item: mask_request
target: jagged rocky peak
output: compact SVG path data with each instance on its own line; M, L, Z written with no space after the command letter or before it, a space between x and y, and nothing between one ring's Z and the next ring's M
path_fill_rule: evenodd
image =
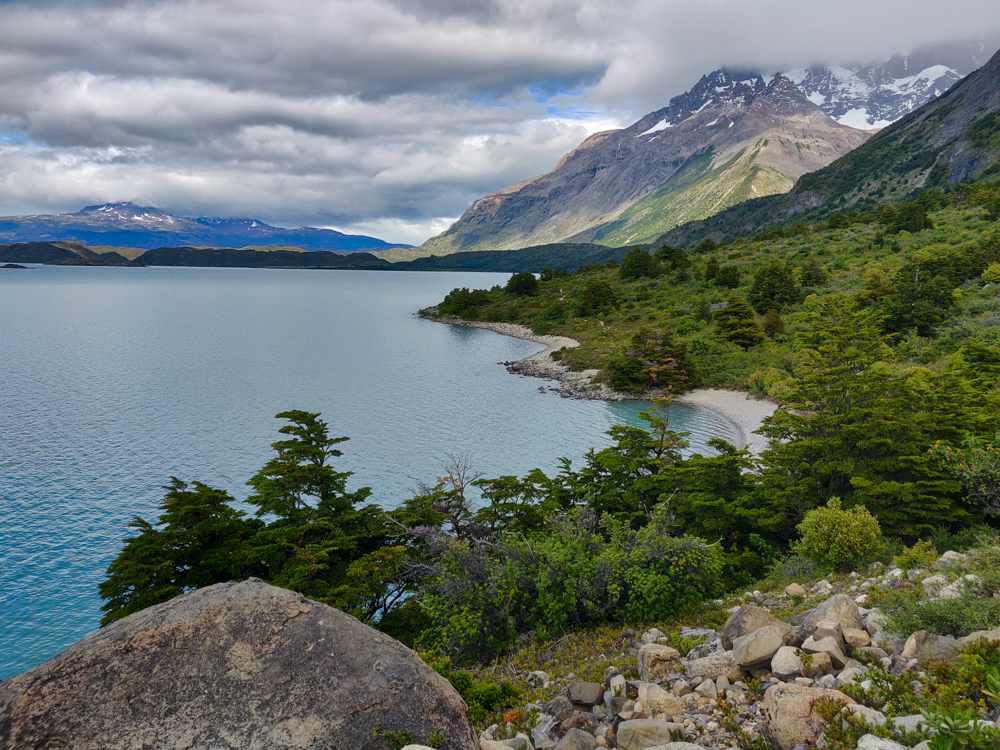
M638 135L652 135L674 126L714 104L730 103L740 105L749 103L757 93L765 89L770 79L757 73L719 69L701 78L698 83L687 92L671 99L668 106L647 115L632 126L627 131L636 130Z

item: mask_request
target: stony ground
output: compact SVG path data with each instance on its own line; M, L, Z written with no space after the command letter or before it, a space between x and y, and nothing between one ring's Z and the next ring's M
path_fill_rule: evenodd
M870 669L879 664L886 674L923 676L923 667L936 659L955 660L961 647L979 638L1000 641L1000 628L959 639L918 633L900 635L888 632L886 617L876 609L866 608L870 593L906 580L919 583L928 595L947 599L958 596L968 577L962 568L966 556L948 551L929 569L884 571L878 564L865 573L788 585L782 592L746 592L740 600L716 603L727 607L728 618L721 627L684 627L669 633L653 628L641 633L625 630L620 640L606 639L612 655L598 654L584 667L585 677L571 673L557 677L538 669L517 673L532 702L507 714L507 723L490 725L480 737L483 750L594 750L598 748L683 750L685 744L707 748L763 748L769 745L785 750L824 744L825 721L816 710L817 699L828 698L843 703L842 715L855 714L873 727L893 726L898 740L906 740L922 721L920 714L892 718L890 725L881 713L857 704L838 689L849 684L871 689ZM868 734L856 744L865 750L898 750L909 745ZM699 643L682 653L675 645ZM546 661L559 667L552 650Z

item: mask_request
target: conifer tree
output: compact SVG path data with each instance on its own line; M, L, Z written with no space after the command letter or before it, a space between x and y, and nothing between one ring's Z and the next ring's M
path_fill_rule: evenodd
M756 321L753 310L744 298L736 296L731 296L726 301L726 306L715 313L716 321L716 332L725 339L746 349L750 349L763 341L765 337Z

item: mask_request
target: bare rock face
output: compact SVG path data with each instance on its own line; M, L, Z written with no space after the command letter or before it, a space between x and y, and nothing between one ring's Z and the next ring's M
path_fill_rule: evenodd
M665 678L669 675L683 672L684 668L682 664L679 652L672 648L666 646L654 644L648 644L640 646L637 660L640 679L644 681L651 681Z
M372 736L378 723L387 731L408 730L416 743L426 743L436 728L446 737L445 750L478 750L465 703L448 682L427 667L411 650L344 613L252 578L246 582L214 585L144 610L90 635L47 662L0 684L0 750L20 748L72 748L76 750L119 750L173 748L312 750L331 748L387 750L387 739Z

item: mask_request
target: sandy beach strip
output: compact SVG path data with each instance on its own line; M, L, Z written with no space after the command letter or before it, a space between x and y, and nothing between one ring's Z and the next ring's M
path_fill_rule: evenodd
M752 454L758 455L768 447L768 439L754 432L761 427L765 418L771 416L777 409L777 405L769 401L753 399L746 392L717 389L697 389L679 397L679 402L711 410L731 423L737 430L741 443L737 447L749 449Z
M567 337L559 336L537 335L529 327L518 324L498 322L469 321L451 318L441 318L437 320L447 323L490 330L503 335L534 342L544 345L545 349L523 359L538 360L550 360L550 354L562 348L576 347L580 344L577 340Z

